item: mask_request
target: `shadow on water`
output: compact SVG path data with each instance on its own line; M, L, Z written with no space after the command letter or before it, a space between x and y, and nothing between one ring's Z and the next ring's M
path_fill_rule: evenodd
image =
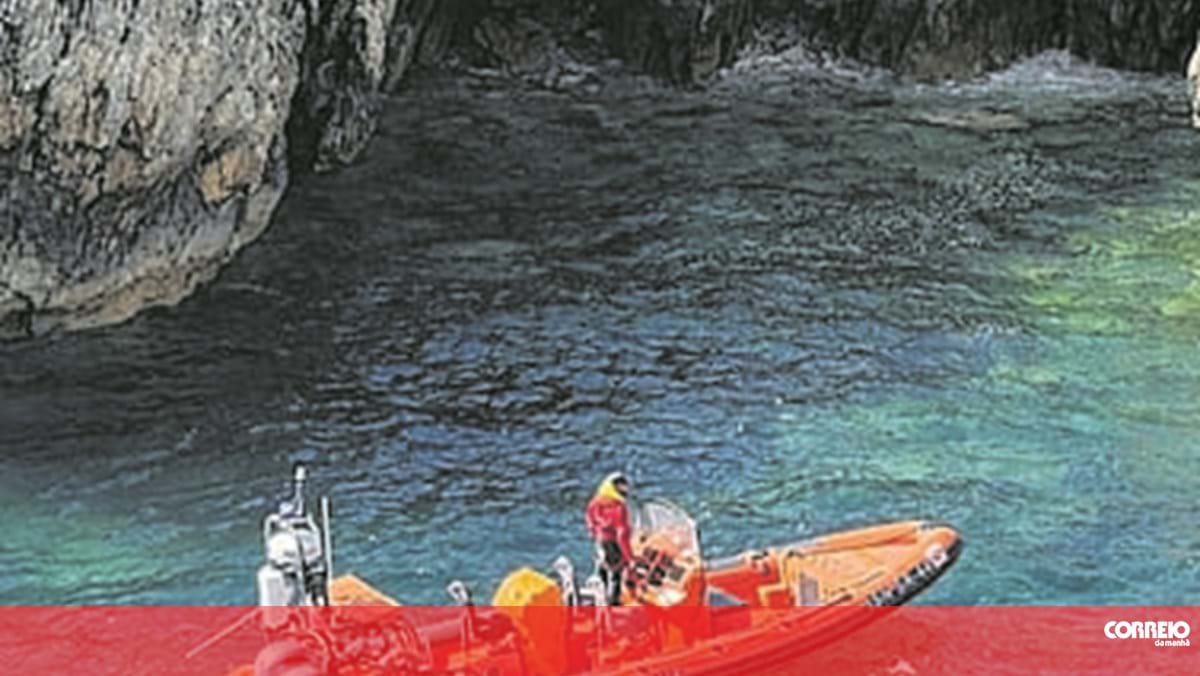
M920 88L871 74L748 65L704 92L677 93L616 81L596 95L554 93L431 74L393 101L368 156L351 169L294 183L271 231L207 288L177 308L151 311L122 326L2 349L0 524L0 601L250 603L260 517L281 489L291 460L308 460L336 500L339 561L411 602L438 602L446 580L458 576L486 589L512 566L545 564L563 550L586 561L580 512L594 481L614 466L631 469L645 493L669 495L700 516L710 548L721 553L871 522L917 517L951 520L972 543L963 563L927 597L943 603L1176 603L1199 589L1200 539L1180 511L1199 487L1180 467L1195 455L1195 321L1194 140L1179 82L1110 73L1045 57L969 86Z

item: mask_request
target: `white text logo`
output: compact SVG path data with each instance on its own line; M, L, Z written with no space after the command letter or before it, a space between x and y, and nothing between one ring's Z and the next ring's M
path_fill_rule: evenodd
M1160 621L1156 622L1126 621L1110 621L1103 626L1106 638L1118 640L1133 639L1154 640L1156 646L1165 647L1189 647L1190 625L1185 621Z

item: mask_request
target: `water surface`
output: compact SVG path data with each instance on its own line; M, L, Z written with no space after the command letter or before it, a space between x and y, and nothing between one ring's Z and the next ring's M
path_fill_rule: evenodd
M1173 604L1194 602L1200 592L1200 536L1192 509L1200 487L1195 430L1200 429L1200 184L1183 80L1113 73L1048 54L976 83L929 88L850 68L820 69L801 57L750 60L705 91L681 93L627 78L587 91L549 92L467 75L424 75L390 103L378 140L355 167L295 182L267 236L241 254L216 282L176 308L153 310L121 326L0 349L0 602L252 604L260 519L285 489L290 462L306 460L335 501L338 568L354 570L406 602L443 603L445 583L458 576L487 596L505 571L525 563L544 568L560 552L587 561L581 512L595 481L615 467L631 470L644 494L669 496L698 516L709 552L720 554L893 519L926 518L950 521L969 541L964 560L921 601L950 604Z

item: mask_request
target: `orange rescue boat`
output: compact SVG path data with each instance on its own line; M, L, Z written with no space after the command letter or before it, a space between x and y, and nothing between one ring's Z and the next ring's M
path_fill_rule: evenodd
M683 509L661 499L644 502L637 511L634 541L635 564L620 607L604 607L605 591L595 574L577 586L573 566L563 557L554 563L552 577L530 568L515 570L500 584L489 606L475 606L467 587L456 581L447 588L459 606L406 608L354 575L332 578L327 500L322 502L325 519L319 527L304 507L302 467L296 477L295 497L264 522L267 562L259 571L260 625L271 642L244 673L297 675L308 673L369 674L413 673L544 674L749 673L772 669L844 636L881 615L865 608L903 604L937 580L959 557L964 542L951 527L923 521L907 521L837 533L721 559L704 559L698 526Z

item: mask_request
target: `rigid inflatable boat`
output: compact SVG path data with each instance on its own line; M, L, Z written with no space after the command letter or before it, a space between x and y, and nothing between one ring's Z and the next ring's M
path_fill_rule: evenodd
M322 499L322 524L308 514L303 495L303 468L295 477L293 498L264 521L266 562L259 571L260 623L269 641L253 667L245 666L238 674L393 674L397 673L542 674L749 673L775 669L790 659L841 638L880 615L869 607L900 605L929 586L955 562L962 550L962 540L951 527L922 521L906 521L838 533L718 559L704 559L697 523L680 507L662 500L643 501L635 512L634 563L619 607L605 607L606 591L595 574L579 585L571 562L560 556L548 574L527 567L516 570L500 583L489 606L476 605L467 586L455 581L447 588L456 606L426 607L404 606L355 575L333 576L327 500Z

